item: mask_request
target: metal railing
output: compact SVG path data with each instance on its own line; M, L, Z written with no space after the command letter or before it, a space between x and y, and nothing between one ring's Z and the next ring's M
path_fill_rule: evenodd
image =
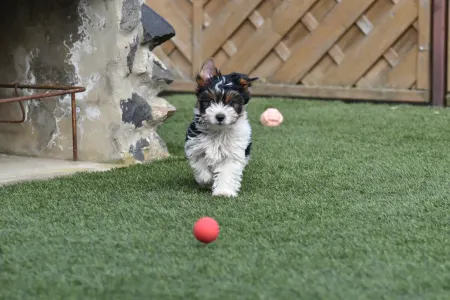
M83 92L87 89L85 87L75 86L51 85L47 85L25 84L13 83L15 84L0 84L0 88L14 88L15 92L15 97L9 98L0 99L0 104L5 103L9 103L18 102L22 113L22 117L18 120L0 120L0 123L23 123L25 120L25 110L22 102L27 100L46 99L52 97L66 95L70 94L71 96L72 131L73 156L73 160L78 161L77 134L76 105L76 99L75 94L78 93ZM52 90L52 92L47 91L47 92L24 96L19 96L18 89L50 90Z

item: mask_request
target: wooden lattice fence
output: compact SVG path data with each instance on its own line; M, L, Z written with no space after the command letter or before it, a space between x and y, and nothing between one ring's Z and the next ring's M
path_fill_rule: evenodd
M253 88L253 94L266 95L288 95L315 98L332 98L428 102L430 30L430 0L147 0L147 4L171 23L176 31L176 36L153 51L171 69L177 79L168 88L175 91L192 91L194 86L192 78L205 59L212 56L223 73L238 71L260 77L262 81Z

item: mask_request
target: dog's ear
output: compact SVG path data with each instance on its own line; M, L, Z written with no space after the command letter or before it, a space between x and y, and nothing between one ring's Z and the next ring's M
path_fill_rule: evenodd
M260 78L256 77L250 78L248 75L234 72L235 73L230 74L231 77L234 84L240 87L245 90L247 90L252 84L252 82L257 80Z
M219 70L215 67L214 59L211 57L204 63L202 67L200 72L197 74L196 78L196 82L201 86L205 85L209 79L220 74Z
M239 92L240 93L244 100L244 104L247 105L250 99L250 94L251 92L250 87L252 86L252 82L255 81L259 79L258 77L254 77L252 78L245 74L243 74L234 72L229 75L234 86Z
M260 78L256 77L251 78L246 75L241 75L240 79L239 80L239 84L245 89L249 89L247 88L251 87L253 81L255 81L259 79Z

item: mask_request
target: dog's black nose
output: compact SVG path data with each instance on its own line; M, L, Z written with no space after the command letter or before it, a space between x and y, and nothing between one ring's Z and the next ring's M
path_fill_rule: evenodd
M216 117L217 121L221 122L225 119L225 115L223 114L217 114Z

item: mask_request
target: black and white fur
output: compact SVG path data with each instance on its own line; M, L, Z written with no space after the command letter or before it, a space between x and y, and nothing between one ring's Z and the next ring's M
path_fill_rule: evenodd
M249 161L252 142L251 136L252 132L247 117L246 107L250 99L249 89L251 82L259 78L250 78L245 74L233 73L223 76L215 66L212 57L205 62L196 78L197 84L196 94L197 100L194 110L194 118L188 128L186 135L184 150L197 182L200 186L212 188L212 196L236 197L240 191L243 172Z

